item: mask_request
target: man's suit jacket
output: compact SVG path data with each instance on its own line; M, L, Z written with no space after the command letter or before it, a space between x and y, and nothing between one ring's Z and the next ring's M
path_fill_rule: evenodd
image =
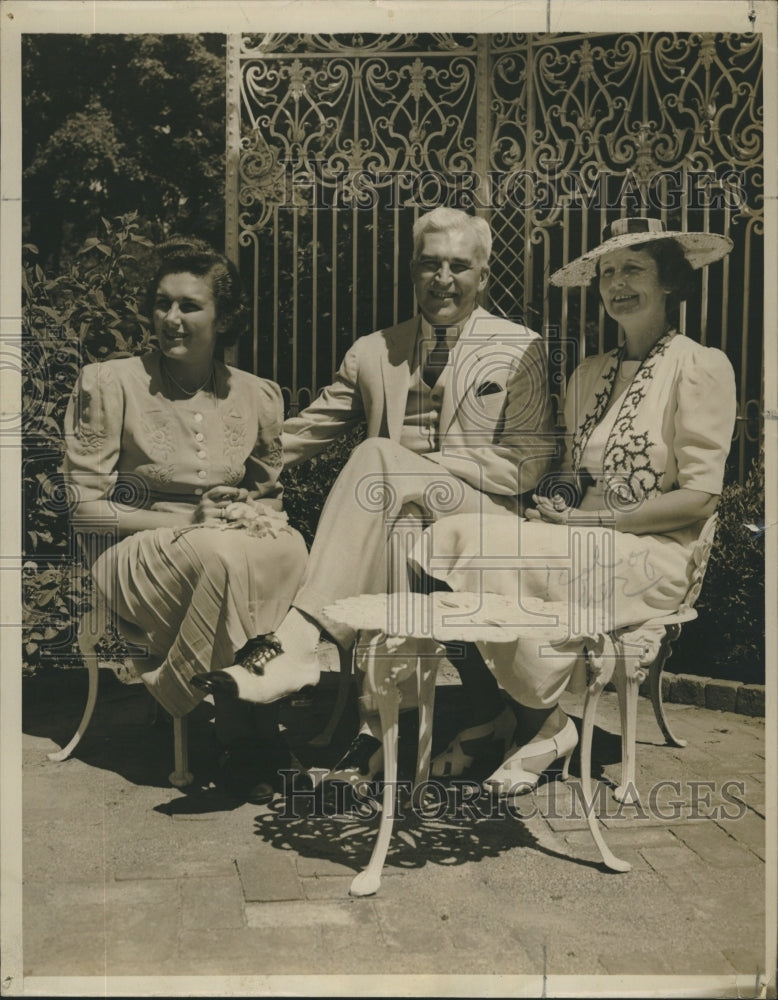
M530 330L476 307L450 354L447 382L441 403L438 440L439 450L425 455L476 489L500 497L502 507L507 499L531 490L546 471L556 448L548 392L545 350L540 336ZM317 454L345 431L365 419L368 437L382 436L399 442L401 436L420 320L418 316L400 324L359 338L349 349L331 385L297 416L285 420L282 437L285 465L294 465Z

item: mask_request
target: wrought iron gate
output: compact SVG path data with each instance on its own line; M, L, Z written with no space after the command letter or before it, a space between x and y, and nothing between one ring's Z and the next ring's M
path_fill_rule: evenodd
M227 244L254 296L253 337L235 360L281 383L291 413L304 406L327 382L353 338L411 314L415 306L409 272L411 226L417 215L441 203L461 205L490 219L494 236L489 308L523 320L544 334L548 342L553 392L561 399L566 378L581 355L615 344L618 333L592 291L551 289L549 273L596 242L604 223L625 214L659 215L672 227L725 232L736 242L733 255L700 275L698 293L682 310L682 329L727 352L737 371L738 420L730 462L741 481L759 444L762 387L763 255L761 39L756 35L646 33L614 35L418 34L324 35L280 34L229 36Z

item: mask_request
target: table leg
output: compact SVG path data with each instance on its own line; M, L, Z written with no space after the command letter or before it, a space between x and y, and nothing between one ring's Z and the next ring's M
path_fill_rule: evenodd
M397 775L397 757L399 701L396 673L396 658L377 655L377 648L386 638L380 634L370 640L367 661L366 673L378 707L383 735L384 767L384 788L379 831L368 866L353 879L349 892L354 896L374 895L380 887L382 871L391 838L395 808L395 794Z
M584 706L580 757L582 788L584 801L583 805L590 832L606 866L615 872L627 872L631 870L631 864L616 857L606 844L599 828L596 816L591 774L591 759L593 732L597 706L601 692L613 672L613 649L602 636L598 650L589 652L589 661L595 675L588 685Z
M418 788L428 780L431 756L435 691L438 667L440 660L438 656L420 656L417 662L417 678L419 730L416 769L414 785L414 804L417 804Z

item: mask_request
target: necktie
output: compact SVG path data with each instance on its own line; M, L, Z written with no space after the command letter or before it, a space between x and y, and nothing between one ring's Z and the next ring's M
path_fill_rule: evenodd
M447 363L449 354L449 349L445 341L447 327L437 327L435 331L435 342L427 357L423 370L422 377L426 384L431 387L435 385Z

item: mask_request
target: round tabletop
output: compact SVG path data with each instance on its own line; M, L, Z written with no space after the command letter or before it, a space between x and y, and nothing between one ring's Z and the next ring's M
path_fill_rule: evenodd
M545 601L535 598L523 598L521 605L498 594L438 591L428 595L404 592L363 595L341 599L323 609L323 613L333 621L356 631L380 631L387 635L433 639L443 642L465 641L478 642L512 642L522 637L535 638L544 643L558 642L568 637L567 604Z

